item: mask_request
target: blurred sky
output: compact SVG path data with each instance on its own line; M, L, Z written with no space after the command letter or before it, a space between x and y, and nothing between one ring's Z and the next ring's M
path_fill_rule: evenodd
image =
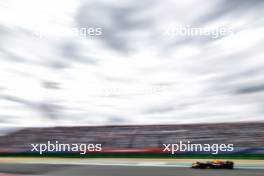
M0 133L13 126L96 125L125 124L155 124L252 121L263 121L264 105L264 0L186 0L182 1L172 0L161 1L155 0L54 0L0 0ZM233 34L216 38L209 36L182 36L171 37L165 34L168 28L178 25L212 29L223 27L231 29ZM77 36L67 31L72 28L80 29L89 27L102 28L102 36Z

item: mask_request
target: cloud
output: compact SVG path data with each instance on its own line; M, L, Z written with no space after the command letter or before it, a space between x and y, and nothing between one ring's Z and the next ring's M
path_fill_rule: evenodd
M77 21L80 28L84 27L88 27L92 26L93 27L102 28L103 34L102 36L98 37L107 46L119 52L124 53L128 53L131 49L131 43L127 41L133 31L142 30L145 28L150 28L153 22L153 19L149 19L144 17L145 13L150 7L150 1L141 2L137 3L132 3L132 0L126 4L121 5L107 2L95 2L95 1L91 3L89 2L84 3L78 10ZM141 18L137 18L140 14Z
M64 59L68 59L72 61L73 62L80 62L86 64L96 64L97 62L97 60L93 58L89 57L86 57L81 55L81 51L79 51L78 44L76 44L72 42L64 42L62 48L61 46L62 50L62 56ZM64 62L66 61L61 61Z
M197 23L199 24L204 23L209 23L214 21L220 18L222 18L226 16L232 16L233 18L237 18L241 15L247 14L245 15L249 16L252 15L257 12L260 13L262 13L262 9L264 4L263 1L259 0L254 0L250 1L244 0L236 0L232 1L224 0L219 0L221 1L216 1L216 2L206 14L199 17L198 18L196 22Z
M14 125L19 126L74 125L143 124L155 124L240 121L258 121L263 119L263 71L264 67L263 56L263 33L264 25L261 19L263 1L220 1L188 0L183 2L170 0L165 3L161 1L146 1L142 2L114 0L90 1L69 1L64 5L60 2L46 1L41 4L34 3L34 10L29 10L28 2L20 3L14 0L15 4L10 2L0 8L0 109L0 128ZM182 35L171 37L165 35L165 28L179 26L178 25L204 28L214 30L222 26L232 29L234 33L216 38L201 35L193 36ZM85 38L67 33L67 29L89 27L101 27L103 36L89 36ZM35 35L38 31L43 37ZM10 117L11 121L5 120Z

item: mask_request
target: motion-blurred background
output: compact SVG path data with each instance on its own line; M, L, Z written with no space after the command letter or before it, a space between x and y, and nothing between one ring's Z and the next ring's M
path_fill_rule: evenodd
M232 142L241 147L263 147L264 79L264 20L264 0L217 0L209 1L203 0L167 1L149 0L139 1L129 0L125 1L119 0L66 0L12 0L6 1L0 0L0 136L0 149L26 150L30 142L43 142L51 139L69 142L99 142L108 147L132 148L149 147L158 147L165 142L173 142L180 139L213 143ZM198 125L186 125L174 126L174 125L194 123ZM192 30L199 30L199 33L188 33ZM216 124L221 122L235 123L233 124ZM158 125L156 126L136 126L138 125Z

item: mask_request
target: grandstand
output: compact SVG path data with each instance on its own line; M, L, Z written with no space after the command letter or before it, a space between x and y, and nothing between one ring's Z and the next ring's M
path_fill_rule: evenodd
M264 123L222 123L220 124L199 124L177 125L158 125L136 126L99 126L65 127L32 128L27 128L17 131L5 136L0 136L0 148L2 151L6 149L14 151L29 151L32 143L45 143L48 141L58 141L62 143L101 143L104 148L161 148L163 143L176 143L180 141L191 141L192 143L211 144L231 143L238 147L264 147Z

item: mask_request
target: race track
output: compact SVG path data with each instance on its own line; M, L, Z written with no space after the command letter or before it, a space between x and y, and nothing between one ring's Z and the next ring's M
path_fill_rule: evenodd
M170 167L136 166L121 166L99 165L78 165L44 164L30 164L0 163L0 173L5 173L17 175L34 175L57 176L264 176L264 170L258 169L245 169L223 170L214 170L208 169L204 170L187 168L174 167Z

